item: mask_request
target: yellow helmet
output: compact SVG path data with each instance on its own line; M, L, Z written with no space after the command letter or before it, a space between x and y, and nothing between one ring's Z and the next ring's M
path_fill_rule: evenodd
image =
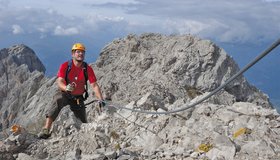
M72 47L72 51L75 50L81 50L85 52L85 46L81 43L75 43Z

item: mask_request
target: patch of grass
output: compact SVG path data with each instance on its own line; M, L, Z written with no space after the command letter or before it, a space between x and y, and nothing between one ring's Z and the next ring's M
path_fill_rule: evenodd
M203 94L202 93L202 92L196 88L194 87L188 86L187 88L186 86L186 90L188 97L191 97L189 98L193 99L198 96Z
M111 137L116 140L117 139L121 138L120 137L120 135L115 131L111 131L110 136Z

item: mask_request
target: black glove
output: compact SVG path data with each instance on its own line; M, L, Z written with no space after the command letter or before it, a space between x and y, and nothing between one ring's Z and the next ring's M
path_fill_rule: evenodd
M106 102L103 100L99 100L98 103L100 107L101 108L102 108L106 106Z
M99 110L98 108L99 112L102 112L103 111L105 106L106 106L106 102L103 100L99 100L98 102L98 106Z

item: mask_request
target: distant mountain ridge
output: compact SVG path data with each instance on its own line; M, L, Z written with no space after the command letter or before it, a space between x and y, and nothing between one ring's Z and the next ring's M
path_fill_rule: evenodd
M198 159L205 158L212 159L216 158L223 159L280 159L280 151L279 128L280 116L272 107L267 96L255 87L249 84L243 76L239 77L216 95L193 108L171 115L157 115L141 114L119 109L118 106L124 106L131 109L162 112L179 108L184 105L194 102L204 96L223 83L239 70L238 66L230 56L222 49L209 40L204 40L191 35L169 36L150 33L138 35L129 35L123 38L114 40L103 48L97 61L91 64L94 70L104 95L111 100L107 107L108 111L99 115L93 106L88 106L87 111L89 123L83 124L73 114L67 106L63 109L54 124L51 138L47 140L37 140L34 135L42 128L45 117L45 111L51 106L52 98L57 89L55 82L56 77L48 78L44 75L45 68L32 50L23 44L0 50L0 93L1 97L0 106L0 131L2 131L0 145L0 159L12 159L14 155L19 159L67 159L71 158L82 159L148 159L174 159L191 158ZM9 128L14 124L20 124L24 129L21 134L9 134ZM204 150L199 150L204 145L209 147ZM5 133L11 136L6 138ZM91 96L88 101L93 100Z
M5 48L0 50L0 78L1 82L0 91L0 110L2 114L0 116L1 121L0 126L0 130L4 129L8 127L13 123L15 118L28 104L28 99L32 97L37 91L40 87L42 80L47 78L44 77L45 68L41 61L37 57L33 50L25 45L21 44L19 45L15 45L9 48Z
M26 64L30 72L32 72L36 70L41 72L45 72L46 69L45 68L41 61L38 58L32 49L27 46L23 44L19 44L21 45L16 45L12 46L9 48L5 48L0 50L0 58L2 63L1 64L1 70L0 75L1 77L4 72L5 68L5 65L13 63L17 65L18 66Z

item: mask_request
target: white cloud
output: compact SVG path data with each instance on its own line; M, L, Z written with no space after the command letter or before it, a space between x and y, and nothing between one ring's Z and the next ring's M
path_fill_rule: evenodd
M63 35L63 36L67 35L66 36L70 35L74 35L79 34L79 30L77 28L73 27L67 28L63 28L60 26L56 26L55 30L54 31L54 35L59 35L59 36Z
M164 25L167 30L171 33L175 33L184 34L188 33L193 34L197 34L201 32L209 27L209 24L204 23L194 20L175 20L177 21L171 20L167 20Z
M47 0L43 2L34 1L24 2L16 0L10 2L9 6L0 11L0 18L2 22L0 32L4 32L10 29L13 24L18 24L13 29L13 34L18 34L23 33L23 29L19 26L24 26L24 33L37 33L42 34L46 37L50 34L61 36L77 35L79 34L86 35L98 32L105 34L117 34L116 31L124 34L131 33L154 32L169 34L177 33L182 34L195 34L204 38L208 38L223 42L240 41L245 42L259 40L259 39L268 40L275 39L280 32L280 4L274 0L249 0L245 1L241 0L232 1L216 0L205 1L203 0L187 0L189 1L175 0L171 1L165 0L128 0L120 2L116 0L82 0L78 2L69 2L65 0L58 0L59 4L52 0ZM80 26L76 27L75 22L78 22ZM19 6L30 6L28 7L17 7Z
M20 26L16 24L15 24L13 25L12 26L12 33L16 35L16 34L20 34L24 33L24 31L21 26Z
M218 40L222 42L239 42L244 43L248 41L252 40L254 39L250 39L254 37L251 33L251 30L249 26L248 27L246 23L239 23L237 22L235 23L236 27L232 27L228 26L226 30L220 34L220 36L216 38Z
M102 18L103 19L107 21L118 22L122 21L125 19L123 17L119 16L113 17L101 16Z
M127 14L137 17L144 15L150 19L155 19L159 20L157 26L162 26L162 32L172 32L183 34L189 34L187 33L195 34L202 37L209 38L224 42L251 42L253 43L265 40L271 40L279 37L280 29L279 25L280 19L280 3L270 3L259 0L249 0L245 1L241 0L232 1L216 0L206 1L202 0L184 1L179 0L169 1L162 1L159 4L158 0L139 0L140 4L133 4L124 8L134 8L130 10L127 10ZM136 19L141 23L150 22L146 19Z

